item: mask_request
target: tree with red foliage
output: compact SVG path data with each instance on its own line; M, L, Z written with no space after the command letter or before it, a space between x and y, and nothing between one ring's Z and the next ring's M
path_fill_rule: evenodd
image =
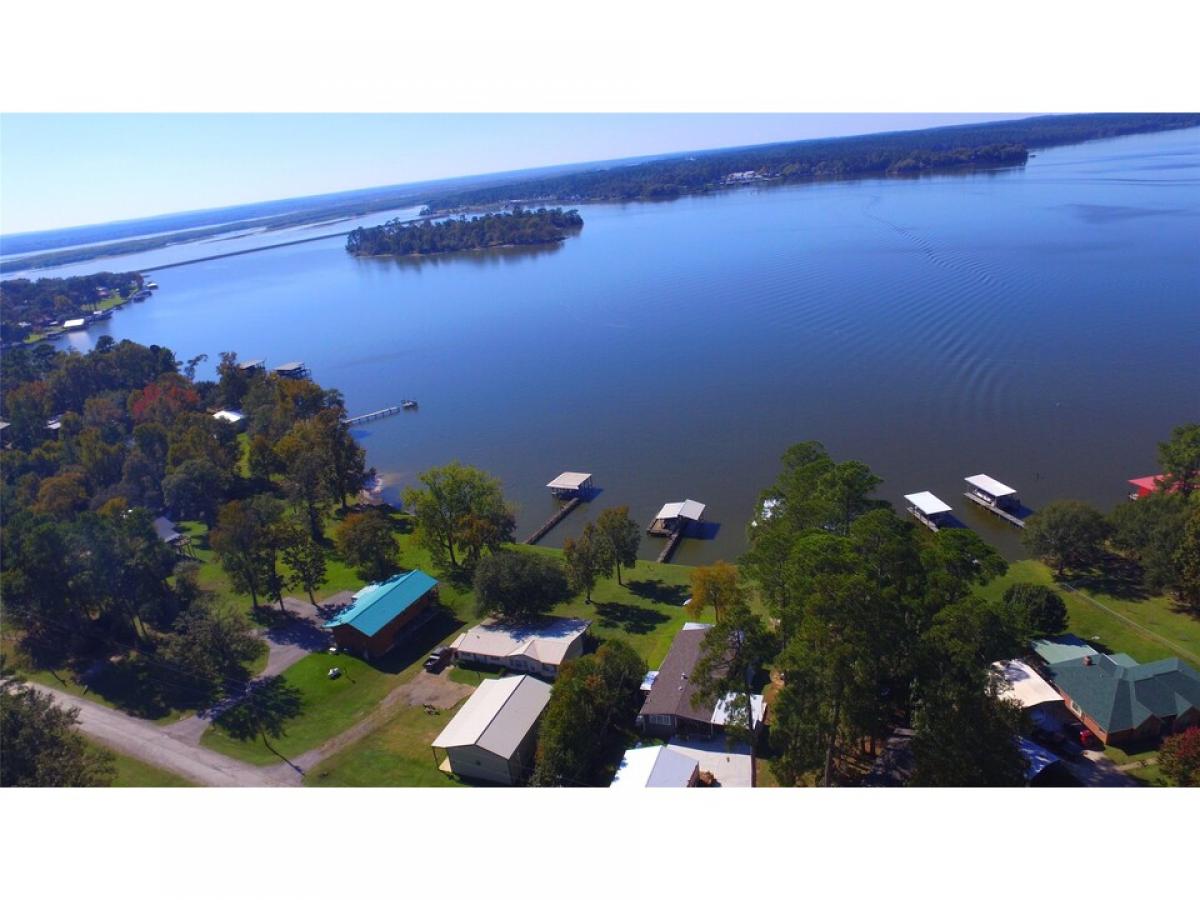
M153 421L165 425L172 423L179 414L186 410L193 410L199 408L199 394L178 375L167 375L130 394L129 401L130 412L136 424Z
M1180 733L1166 738L1162 743L1158 756L1159 765L1163 773L1176 785L1195 787L1200 786L1200 727L1192 727Z

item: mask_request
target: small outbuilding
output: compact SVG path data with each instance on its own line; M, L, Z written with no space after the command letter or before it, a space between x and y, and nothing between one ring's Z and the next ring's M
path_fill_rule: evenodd
M87 318L74 318L65 320L62 325L63 329L67 331L81 330L87 327Z
M468 779L488 781L505 785L514 785L525 781L532 769L537 729L550 697L551 687L545 683L526 674L483 681L433 743L435 760L439 749L445 752L445 757L440 766L442 770Z
M610 786L614 788L694 787L699 779L699 764L697 760L669 746L657 745L645 747L636 747L626 751Z
M181 533L177 530L173 521L164 516L159 516L153 520L153 527L159 540L176 548L180 548L186 539L185 535Z
M367 585L353 595L353 602L324 624L339 649L356 653L366 659L385 655L407 634L424 621L437 597L439 582L421 570L413 570L379 583Z
M946 522L946 516L953 508L927 490L917 493L906 495L904 499L908 502L908 512L936 533Z

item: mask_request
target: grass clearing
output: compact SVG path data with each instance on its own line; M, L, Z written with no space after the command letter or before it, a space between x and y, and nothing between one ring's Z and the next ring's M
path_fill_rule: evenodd
M430 715L420 707L403 707L382 726L357 742L311 769L304 778L305 786L340 787L464 787L461 781L438 770L431 748L431 743L462 705L458 704L453 709L441 711L438 715Z
M1195 667L1200 667L1200 619L1174 609L1172 601L1164 596L1139 597L1135 595L1117 596L1087 589L1085 579L1071 579L1081 590L1074 592L1066 590L1055 579L1051 569L1038 561L1024 560L1010 565L1006 575L979 589L984 596L1000 596L1011 583L1032 582L1055 588L1063 598L1069 614L1068 631L1110 652L1125 652L1142 663L1177 655Z

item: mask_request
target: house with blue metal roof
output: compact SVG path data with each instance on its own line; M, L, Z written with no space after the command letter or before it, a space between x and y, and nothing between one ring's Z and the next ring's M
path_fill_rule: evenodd
M366 586L353 595L353 601L325 623L339 649L355 653L367 659L385 655L414 627L424 621L437 597L438 581L421 570L413 570Z

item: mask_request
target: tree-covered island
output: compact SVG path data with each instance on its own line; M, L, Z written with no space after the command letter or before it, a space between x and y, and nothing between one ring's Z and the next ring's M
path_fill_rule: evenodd
M423 255L508 246L521 246L556 243L582 228L583 221L577 210L549 209L542 208L535 211L517 209L509 213L497 213L468 218L464 217L407 224L396 219L374 228L358 228L348 234L346 250L355 256L391 256Z

